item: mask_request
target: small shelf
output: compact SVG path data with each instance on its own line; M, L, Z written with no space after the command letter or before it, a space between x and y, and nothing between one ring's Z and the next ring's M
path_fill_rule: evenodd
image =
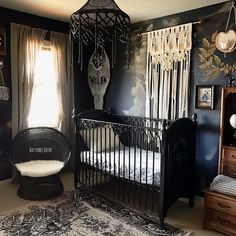
M221 146L234 146L230 144L234 144L235 142L234 137L233 139L234 134L234 130L229 121L231 116L234 114L236 114L236 87L232 87L228 88L223 88L222 91L221 113Z
M230 145L222 145L222 148L231 149L236 150L236 146Z

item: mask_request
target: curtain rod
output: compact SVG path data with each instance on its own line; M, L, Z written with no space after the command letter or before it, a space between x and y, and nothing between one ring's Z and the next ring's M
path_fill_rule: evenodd
M145 35L151 32L157 31L158 30L165 29L163 28L161 28L159 29L147 31L140 33L136 34L139 36ZM206 22L206 20L198 20L200 21L188 22L191 23L194 25L195 24L202 24ZM179 26L177 25L173 26L170 27L171 28L172 27ZM186 24L188 23L184 23L182 24ZM165 28L169 28L169 27L165 27Z

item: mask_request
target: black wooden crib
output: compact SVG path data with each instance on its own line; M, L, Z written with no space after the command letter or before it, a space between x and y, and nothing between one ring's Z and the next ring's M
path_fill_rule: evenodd
M195 147L196 125L196 115L193 120L187 118L183 118L173 121L128 116L116 115L100 110L88 110L74 116L76 127L76 151L74 181L75 188L85 188L96 193L117 201L141 212L150 213L158 213L161 226L164 226L164 219L170 206L180 197L185 197L189 199L189 203L192 208L194 200L195 172Z

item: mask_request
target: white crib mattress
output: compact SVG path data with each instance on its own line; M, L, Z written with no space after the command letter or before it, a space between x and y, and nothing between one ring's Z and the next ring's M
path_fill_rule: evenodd
M81 162L89 164L89 165L108 173L110 173L115 176L127 179L144 184L152 185L153 184L159 186L160 184L160 153L154 152L132 147L125 147L125 150L120 150L114 149L110 151L96 152L93 153L92 151L81 152Z

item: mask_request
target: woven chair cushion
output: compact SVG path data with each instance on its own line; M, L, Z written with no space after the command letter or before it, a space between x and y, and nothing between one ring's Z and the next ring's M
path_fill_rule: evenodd
M61 161L55 160L33 160L31 161L20 163L15 164L16 167L20 172L22 176L35 177L44 177L56 174L63 168L65 163Z
M218 175L213 181L210 186L210 190L216 191L222 193L233 196L236 196L236 179L223 175Z

